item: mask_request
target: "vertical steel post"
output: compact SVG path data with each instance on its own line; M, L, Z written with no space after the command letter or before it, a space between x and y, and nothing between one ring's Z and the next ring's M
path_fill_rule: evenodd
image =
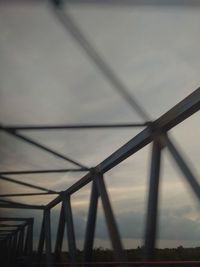
M10 266L11 258L12 244L12 239L11 235L8 239L7 248L7 252L6 259L7 257L6 267L9 267Z
M13 238L13 244L12 259L12 263L14 267L16 263L17 253L17 235L18 234L14 233Z
M44 245L45 234L44 233L44 227L45 229L44 222L45 218L44 217L44 213L43 216L41 227L40 236L38 246L38 257L40 262L43 253Z
M32 264L32 260L33 244L33 219L30 219L29 222L29 241L28 248L28 252L29 266L33 265Z
M31 218L28 222L28 223L26 231L25 247L26 261L28 266L31 266L32 258L33 242L33 221Z
M158 205L159 189L159 183L160 167L161 151L161 147L158 140L157 142L156 139L153 143L150 174L149 189L148 201L147 206L146 228L145 237L145 241L144 256L145 260L152 260L154 257L155 242L156 238L157 222Z
M52 251L51 244L51 233L50 216L50 209L46 209L45 211L44 209L44 226L45 240L45 244L46 258L46 262L49 267L51 264L51 259L52 261L51 255Z
M67 227L67 236L69 252L70 256L70 260L73 262L77 261L76 260L76 245L74 229L73 220L71 205L70 196L68 195L63 195L63 200L64 212L65 220Z
M93 181L92 184L91 194L90 199L90 203L88 215L88 219L87 221L85 238L84 245L84 261L86 262L91 261L92 256L92 252L94 240L95 227L96 223L97 210L99 194L96 186L95 181Z
M175 161L190 185L193 191L199 200L200 200L200 186L197 180L187 164L186 163L182 157L180 153L175 146L166 135L164 138L164 141L167 147Z
M12 256L11 258L12 252L12 237L10 237L9 240L9 244L8 257L8 265L9 267L12 261Z
M24 253L23 252L24 238L24 225L20 230L19 234L18 245L18 253L20 257L22 257Z
M25 253L27 256L28 246L28 241L29 229L27 224L26 229L26 234L25 239L25 243L24 247Z
M64 207L63 202L61 207L59 219L58 226L56 241L55 246L55 254L58 256L61 252L62 250L63 238L65 226L65 220L64 211Z
M19 251L19 246L20 232L19 228L21 227L19 227L16 232L16 265L18 263Z
M24 226L21 230L19 244L20 253L23 255L24 241Z
M19 244L20 234L20 230L18 229L16 233L16 241L17 239L16 244L16 256L18 259L19 249Z
M112 209L109 199L106 189L106 187L103 179L103 175L99 174L95 177L95 180L100 198L101 198L104 211L107 225L111 241L115 256L116 260L121 261L126 260L126 258L122 245L119 233L117 226Z

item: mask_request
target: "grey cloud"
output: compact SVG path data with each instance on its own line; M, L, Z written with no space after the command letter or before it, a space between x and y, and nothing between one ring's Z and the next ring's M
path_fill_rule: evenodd
M169 215L170 216L165 215L161 220L160 230L159 237L163 239L170 240L199 240L199 232L200 230L199 221L194 221L190 219L184 217L182 213L181 217L180 212L176 211L174 213Z
M185 217L183 212L182 217L178 211L179 210L174 210L169 217L169 215L165 215L160 219L159 232L159 238L167 240L199 240L199 229L200 231L199 221L194 221ZM130 212L117 215L117 219L121 234L123 239L129 238L130 239L140 239L144 235L145 221L145 217L144 213L138 212ZM107 239L108 237L106 225L102 213L97 224L96 238ZM83 238L85 221L85 217L77 214L74 218L77 231L76 233L78 239Z

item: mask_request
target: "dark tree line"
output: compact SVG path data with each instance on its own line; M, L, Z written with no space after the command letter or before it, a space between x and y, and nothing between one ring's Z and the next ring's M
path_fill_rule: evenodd
M200 260L200 247L192 248L185 248L181 246L175 248L155 249L155 260L158 261L191 261ZM110 262L114 261L114 256L113 251L109 249L100 248L93 249L92 262ZM143 247L138 247L135 249L130 249L126 250L127 258L127 260L131 262L138 261L143 261ZM54 256L56 255L52 254L52 260L54 263L59 262L69 262L69 256L68 252L63 252L58 256ZM81 250L77 250L76 255L77 253L77 262L83 262L83 253ZM192 267L195 266L200 266L200 264L193 264L189 263L191 264L183 264L177 266ZM164 266L166 267L171 266L175 266L177 265L164 264L166 265L155 265L158 267ZM33 261L37 262L37 258L36 253L33 258L35 259ZM45 262L45 255L43 255L42 258L42 262ZM129 267L132 266L143 266L141 265L137 265L133 264L135 265L129 265ZM102 264L104 265L97 265L100 267L106 266L106 264ZM53 266L58 266L55 264L53 264ZM119 266L117 265L111 265L114 266Z

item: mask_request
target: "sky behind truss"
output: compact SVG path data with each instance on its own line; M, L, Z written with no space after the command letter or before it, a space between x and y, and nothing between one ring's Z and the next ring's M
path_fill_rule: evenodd
M16 5L0 5L0 105L1 123L6 124L47 124L121 122L137 122L142 120L131 109L99 72L76 43L63 29L53 16L50 8L46 5ZM88 37L122 80L128 86L129 90L149 113L153 119L158 117L198 87L200 83L199 73L200 65L199 46L200 8L185 7L111 6L95 6L88 4L76 6L69 5L69 10ZM149 146L106 174L106 181L121 232L126 247L138 246L143 235L145 205L150 153ZM160 246L174 246L178 245L193 246L199 245L200 222L199 207L196 200L188 190L181 175L176 170L166 151L163 160L161 195ZM112 130L88 131L65 131L46 133L30 131L27 135L91 167L95 165L135 135L140 130ZM61 168L72 167L72 165L49 155L0 132L1 170L19 170L33 168ZM199 154L199 113L170 131L199 176L200 161ZM56 175L32 176L17 177L17 178L56 190L63 190L75 182L82 175L62 174ZM85 225L89 195L89 186L75 195L72 200L77 238L82 241ZM98 220L96 245L108 245L102 211L100 211ZM1 191L10 193L15 192L22 192L23 188L1 182ZM28 199L12 198L15 200L33 203L46 203L53 197L37 198ZM56 219L51 232L55 233ZM36 220L36 229L39 224L40 218ZM59 212L55 208L54 215Z

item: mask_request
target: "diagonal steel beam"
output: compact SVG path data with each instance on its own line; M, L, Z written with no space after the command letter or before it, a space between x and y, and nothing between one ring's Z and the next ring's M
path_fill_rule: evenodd
M83 172L88 171L88 167L87 169L82 168L78 169L71 169L67 168L69 169L58 169L42 170L33 170L17 171L6 171L0 172L0 175L15 175L32 174L36 174L53 173L59 173L76 172Z
M111 6L116 7L114 6L121 7L131 7L140 6L171 7L169 6L176 7L199 7L200 3L198 0L183 1L183 0L153 0L101 0L51 0L52 2L57 3L61 2L66 2L73 6L76 5L80 6L81 5L88 5L88 4L92 6L103 6L107 7ZM46 1L44 0L17 0L17 4L30 5L32 8L32 5L36 4L46 3ZM0 1L0 6L1 4L10 6L8 5L16 4L16 0L10 0L4 2Z
M1 204L0 202L0 208L11 209L30 209L28 210L33 209L44 210L45 208L44 206L38 205L32 205L26 206L28 205L11 204Z
M64 213L64 217L67 228L67 238L69 251L70 257L71 262L76 262L76 243L74 227L72 211L71 205L71 201L70 196L68 196L62 195L63 207Z
M65 30L70 34L83 50L86 54L90 60L91 60L101 73L113 87L122 97L128 104L145 122L150 120L149 116L145 109L141 106L132 94L129 93L129 89L126 86L105 60L99 53L92 43L86 37L75 21L68 12L66 8L64 9L61 4L60 8L54 8L54 12L56 17L62 25Z
M0 202L8 204L13 204L22 205L26 205L27 207L27 204L17 202L9 200L5 199L7 200L3 199L0 199Z
M51 259L52 254L51 256L52 251L51 236L51 222L50 213L50 209L46 209L45 211L44 209L44 230L45 238L46 258L46 262L47 266L52 266L51 263L52 257Z
M45 232L45 220L44 211L43 213L43 217L41 227L39 240L38 245L38 251L37 249L38 259L40 263L42 259L43 250L44 250Z
M18 225L4 224L0 224L0 228L14 228L18 227Z
M3 221L27 221L27 222L31 221L32 218L28 218L24 217L25 218L13 217L0 217L0 222Z
M86 229L84 244L84 261L87 262L91 261L92 257L92 253L94 240L95 229L96 223L97 211L99 195L95 182L96 181L93 181L91 191L90 201Z
M141 123L137 122L139 123L123 123L99 124L79 124L59 125L20 125L14 126L10 125L6 126L5 125L1 125L0 130L7 130L16 131L21 130L25 131L34 130L64 130L62 129L69 130L84 130L91 129L89 130L96 129L111 129L124 128L128 128L143 127L147 126L148 122L146 123Z
M22 208L27 209L43 209L46 207L42 205L32 205L21 203L3 199L0 199L0 207L3 208L20 208L24 209Z
M9 134L18 138L26 142L47 152L57 157L65 160L77 166L86 169L90 169L80 163L71 159L70 158L55 151L29 138L15 131L5 130L5 132L9 133Z
M3 180L17 184L22 185L27 187L36 189L44 191L50 193L58 193L56 192L52 190L51 190L38 186L28 183L19 181L12 178L10 178L0 175L0 179Z
M150 176L149 187L149 192L147 206L146 229L145 236L144 255L144 259L147 260L153 260L154 257L156 236L157 228L157 218L159 190L160 171L161 151L161 146L158 140L155 140L153 143L152 153L151 164Z
M200 186L198 182L190 168L181 155L181 154L173 143L167 135L166 135L164 136L163 137L163 141L167 147L170 152L171 155L175 161L177 165L185 177L191 188L198 199L200 200Z
M59 192L57 193L45 192L41 192L43 193L23 193L9 194L1 194L0 197L16 197L27 196L31 196L46 195L52 195L59 194Z
M60 211L59 220L58 224L56 240L55 247L55 253L57 257L61 252L62 250L63 239L64 237L65 221L64 211L64 207L63 203L62 203Z
M107 7L107 6L130 7L130 8L136 6L147 6L166 7L171 7L169 6L176 7L198 7L200 6L200 2L197 0L184 1L182 0L155 0L105 0L51 0L55 5L59 5L59 6L65 3L66 2L71 5L79 5L77 6L84 5L99 6L103 6ZM39 1L37 0L28 0L31 1ZM22 2L25 0L21 0Z
M116 261L125 261L126 259L125 251L124 250L121 241L119 232L115 218L111 205L109 198L104 181L103 177L104 176L100 174L95 177L95 183L97 187L98 192L101 199L103 208L105 215L105 219L107 224L108 230L114 253Z
M5 232L9 233L15 231L15 229L8 229L10 230L6 229L0 229L0 234L1 232Z

